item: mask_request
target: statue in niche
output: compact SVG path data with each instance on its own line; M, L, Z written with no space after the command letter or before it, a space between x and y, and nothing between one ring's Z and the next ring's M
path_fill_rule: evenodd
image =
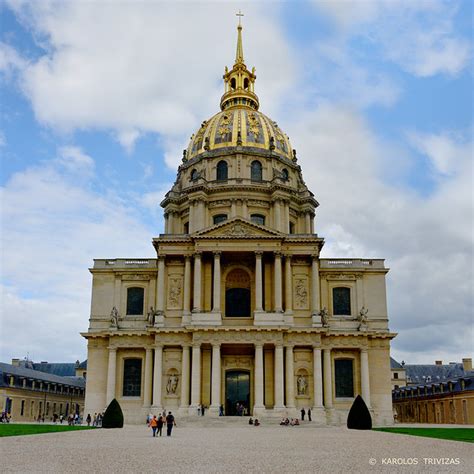
M321 320L323 327L328 327L329 325L329 320L328 311L326 307L324 307L319 313L320 318L321 316Z
M302 308L306 307L307 303L307 291L306 287L305 280L301 279L297 279L295 287L296 301L298 308Z
M368 309L367 309L363 306L360 311L358 315L358 319L360 323L359 326L359 330L362 331L366 331L368 326L367 325L368 319L367 315L368 313Z
M177 389L179 380L178 376L174 374L170 375L167 383L166 390L168 394L176 394Z
M299 375L297 379L297 389L298 395L305 396L303 395L307 395L307 392L308 384L305 376L301 375Z
M114 306L111 311L110 317L111 327L115 328L119 328L118 327L119 314L117 308Z
M180 278L173 278L170 280L169 297L168 295L169 303L169 307L177 308L180 306L180 302L182 289L182 282Z

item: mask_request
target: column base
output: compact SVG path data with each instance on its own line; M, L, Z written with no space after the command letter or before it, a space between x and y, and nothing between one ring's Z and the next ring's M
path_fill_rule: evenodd
M219 417L219 406L211 405L207 411L205 412L209 414L209 416L216 418L214 417Z
M289 325L293 325L294 324L293 311L288 311L284 313L284 318L285 324Z
M184 416L188 416L189 414L189 406L180 406L178 409L178 415L183 417Z
M325 408L326 422L327 426L328 425L338 424L338 422L335 410L331 407L332 408Z
M151 405L153 406L149 407L150 411L154 413L152 414L162 413L163 411L163 407L161 406L155 405ZM145 406L144 408L146 408Z
M191 325L191 312L189 311L185 312L183 312L182 317L182 326L188 326L190 323Z
M326 413L324 407L318 407L316 406L311 408L311 413L312 421L319 425L325 425L327 424L327 420Z
M157 327L156 328L160 327L164 327L164 316L163 312L161 312L155 315L154 323L153 327Z
M188 416L200 416L202 415L198 414L198 405L190 405L188 408Z
M313 313L312 316L312 327L323 327L321 317L319 314L315 313Z
M252 413L252 416L255 417L259 416L261 417L265 415L266 411L266 410L265 406L261 405L257 406L258 405L254 405Z

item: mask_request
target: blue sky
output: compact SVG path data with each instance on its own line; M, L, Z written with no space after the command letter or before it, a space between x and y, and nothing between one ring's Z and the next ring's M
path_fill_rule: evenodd
M0 138L2 201L2 360L29 355L36 360L74 360L86 357L86 345L78 333L87 329L90 300L90 268L93 258L153 257L152 238L164 229L158 202L173 182L183 148L200 123L218 111L224 65L232 66L235 49L236 10L244 11L244 55L248 66L257 68L256 90L264 113L272 117L287 132L297 153L306 181L320 203L315 230L327 240L322 256L387 258L390 328L399 333L392 346L393 356L413 363L459 359L472 354L473 255L472 206L472 3L468 1L344 1L221 3L7 1L0 3L0 69L1 107Z

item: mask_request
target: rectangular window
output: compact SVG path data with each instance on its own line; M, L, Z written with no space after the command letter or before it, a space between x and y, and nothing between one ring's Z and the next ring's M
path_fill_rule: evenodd
M123 385L123 396L127 396L138 397L141 395L141 381L142 359L125 359L124 362Z
M333 315L351 315L350 292L350 288L342 287L333 288Z
M24 416L25 400L22 400L21 403L21 411L20 415L23 416Z
M354 397L353 369L353 359L335 359L335 384L336 398L350 398Z
M394 375L394 379L398 379L398 373L395 372Z
M144 289L139 287L128 288L127 295L127 315L142 315L144 306Z

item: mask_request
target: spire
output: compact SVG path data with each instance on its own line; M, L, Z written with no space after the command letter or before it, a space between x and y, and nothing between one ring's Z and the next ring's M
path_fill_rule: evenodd
M237 28L238 32L238 36L236 53L236 57L235 64L242 63L244 63L243 51L242 40L242 34L241 17L244 16L239 9L239 13L235 15L239 17L239 23Z
M230 72L226 66L225 73L223 77L225 85L225 92L221 99L221 110L233 107L247 107L256 110L259 108L259 102L254 90L254 84L256 77L255 72L255 68L249 71L244 61L242 41L242 31L241 18L243 15L240 11L235 15L239 17L239 23L237 27L238 34L235 63Z

